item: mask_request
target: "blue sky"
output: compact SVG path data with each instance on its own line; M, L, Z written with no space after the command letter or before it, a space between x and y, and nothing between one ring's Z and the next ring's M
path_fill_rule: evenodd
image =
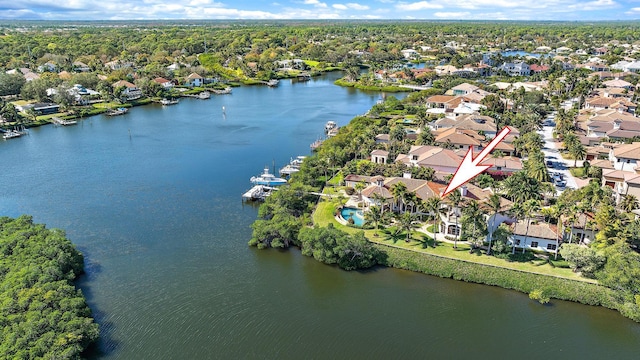
M333 1L311 0L282 0L268 1L246 0L56 0L0 0L0 19L94 20L161 19L445 19L468 20L478 19L485 20L623 20L640 19L640 0L467 0L453 1L433 0L417 1L407 0Z

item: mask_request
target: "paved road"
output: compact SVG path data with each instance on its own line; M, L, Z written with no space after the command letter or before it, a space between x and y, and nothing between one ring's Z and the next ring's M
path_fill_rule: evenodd
M545 124L542 130L538 132L542 137L545 143L542 151L546 157L545 161L550 158L557 165L553 168L548 168L549 171L557 172L563 174L566 181L566 188L577 189L577 185L574 177L570 173L568 169L573 166L574 160L567 160L563 159L558 150L557 145L552 136L554 127ZM581 161L578 161L578 166L581 166ZM558 193L562 192L557 187Z

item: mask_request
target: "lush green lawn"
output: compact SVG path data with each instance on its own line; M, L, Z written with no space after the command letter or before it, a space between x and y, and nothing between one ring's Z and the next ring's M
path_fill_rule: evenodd
M576 280L597 283L594 280L583 278L576 274L571 269L563 268L557 268L543 261L537 260L522 262L510 261L487 255L477 250L470 254L470 246L464 243L459 243L457 249L453 249L453 244L441 242L436 243L424 233L412 231L410 241L406 242L406 233L402 231L398 232L396 228L392 226L382 230L364 230L367 238L371 241L377 243L454 259L501 267L509 269L560 277ZM334 216L337 205L336 201L323 200L318 205L313 215L314 224L321 226L327 226L330 222L335 227L351 234L362 230L337 223Z
M344 174L343 176L342 172L338 172L335 176L328 181L328 184L332 185L336 185L336 186L341 184L344 178Z

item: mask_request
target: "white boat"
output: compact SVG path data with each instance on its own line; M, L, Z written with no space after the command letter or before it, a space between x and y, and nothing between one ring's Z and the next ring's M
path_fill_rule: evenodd
M164 99L164 98L160 101L162 105L169 105L178 104L179 100L175 99L174 100Z
M277 186L282 185L287 183L286 179L276 177L275 175L269 173L269 169L265 167L263 174L257 176L251 177L250 181L256 185Z
M275 87L278 86L279 82L279 80L277 79L272 79L270 80L265 84L271 87Z
M334 121L328 121L325 125L325 132L327 133L333 129L335 129L337 127L337 123Z
M209 99L211 95L210 92L206 91L204 91L200 93L199 92L198 97L200 99Z
M284 167L280 169L280 174L283 175L290 175L292 174L300 171L300 167L306 156L299 156L294 159L291 159L289 164Z
M128 108L125 108L121 107L114 110L110 110L107 114L109 116L114 116L126 114L128 112Z
M212 90L213 93L217 95L230 94L232 92L232 88L230 87L226 87L225 89L219 90Z
M3 139L5 140L22 136L22 133L16 131L10 130L8 130L3 133Z

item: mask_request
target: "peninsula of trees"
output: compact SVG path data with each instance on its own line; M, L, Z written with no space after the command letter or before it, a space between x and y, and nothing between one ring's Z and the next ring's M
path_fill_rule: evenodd
M44 225L34 224L30 216L22 216L15 219L0 217L0 352L2 358L13 359L79 359L83 351L98 338L98 326L91 316L91 312L81 291L76 288L73 283L77 276L83 272L83 257L65 236L63 231L56 229L46 229Z

